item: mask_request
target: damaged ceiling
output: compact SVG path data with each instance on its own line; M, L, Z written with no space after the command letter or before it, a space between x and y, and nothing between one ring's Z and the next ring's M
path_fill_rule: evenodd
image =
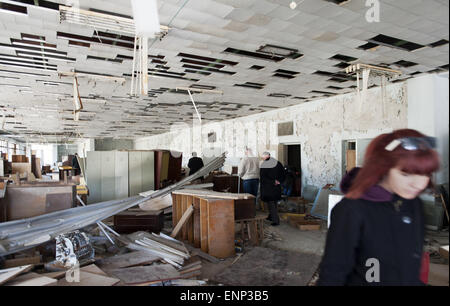
M79 137L88 138L135 138L168 132L172 124L183 122L190 123L196 113L186 90L175 90L179 87L213 90L224 93L197 93L193 96L203 121L220 121L262 112L353 91L355 87L355 77L345 74L345 68L354 63L362 63L400 70L403 74L395 81L399 81L422 74L448 70L449 38L449 3L445 0L380 0L380 22L366 22L367 9L363 0L341 1L311 0L297 1L298 5L295 10L289 9L289 0L158 0L160 24L169 28L166 34L149 42L149 91L147 97L130 97L134 39L132 33L85 22L73 23L67 21L59 6L79 2L81 9L131 20L132 10L129 0L102 1L98 0L63 1L24 0L20 1L0 0L0 121L2 132L32 142L40 141L69 140ZM79 92L83 105L78 122L73 119L73 72L78 74Z

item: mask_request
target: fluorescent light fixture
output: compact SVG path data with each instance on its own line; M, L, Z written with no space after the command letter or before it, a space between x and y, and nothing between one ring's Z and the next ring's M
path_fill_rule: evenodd
M131 0L135 25L135 31L136 35L141 36L145 36L149 38L154 38L155 34L160 32L160 25L158 13L158 6L156 0Z

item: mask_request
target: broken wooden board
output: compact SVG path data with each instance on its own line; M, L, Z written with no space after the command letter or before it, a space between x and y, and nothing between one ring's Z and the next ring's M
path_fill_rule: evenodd
M11 281L6 283L5 286L52 286L56 285L57 281L56 279L51 278L35 273L28 273L17 277Z
M163 210L167 208L172 206L172 198L169 194L164 196L149 200L140 204L139 203L139 208L144 211L156 211Z
M186 223L191 216L194 210L192 205L190 205L183 214L181 218L178 223L177 223L170 236L172 237L176 237L177 236L179 232Z
M210 262L215 263L219 263L220 261L219 259L208 254L204 252L199 249L187 244L186 246L189 251L193 254L198 256L209 261Z
M96 261L96 264L105 269L109 270L130 267L134 266L139 265L149 264L160 259L161 258L157 256L144 251L135 251L137 252L132 252L120 255L113 256Z
M80 269L81 271L90 273L104 276L108 277L110 276L94 264L92 264L85 267L83 267Z
M321 224L320 222L316 221L300 221L296 223L298 229L303 230L320 230Z
M33 264L40 264L41 262L41 256L36 256L32 257L28 257L12 259L5 260L4 267L5 268L11 268L16 267Z
M73 281L75 282L70 282L64 278L58 281L57 285L60 286L111 286L116 284L120 282L120 280L116 278L109 277L80 270L79 275L79 282Z
M1 285L13 279L23 273L28 272L33 268L33 265L26 265L24 266L17 267L6 269L0 270L0 285Z
M157 265L134 267L112 270L109 272L114 276L120 279L123 283L128 284L137 284L156 281L161 281L180 278L180 274L174 267L169 264L160 264L162 265Z
M183 195L187 195L194 196L211 198L228 199L236 200L243 199L250 199L254 198L254 196L250 194L246 193L241 193L237 194L235 193L231 193L217 192L208 190L188 189L180 189L182 190L177 190L172 192L172 194Z

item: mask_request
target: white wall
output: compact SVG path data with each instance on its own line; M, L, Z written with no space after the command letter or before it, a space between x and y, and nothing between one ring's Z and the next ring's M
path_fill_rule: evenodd
M197 125L191 127L181 124L182 129L174 129L169 133L135 140L135 149L171 149L183 152L183 163L186 164L191 152L196 150L201 156L211 151L228 152L226 164L236 164L243 155L244 146L249 146L259 155L264 151L269 151L278 159L278 144L283 143L297 143L301 144L302 186L309 185L322 186L329 183L339 183L341 178L342 140L372 138L382 133L406 127L408 123L407 115L406 82L387 85L385 104L386 114L383 118L381 88L370 88L367 93L367 99L361 104L356 93L351 93L319 100L259 114L211 124ZM294 120L294 135L281 137L277 137L277 123ZM207 142L207 133L215 130L217 137L217 142L212 144Z
M54 163L57 162L57 145L53 144L31 144L31 150L36 151L36 153L37 157L41 159L41 164L44 165L49 165L53 166Z
M433 74L407 80L408 96L408 127L419 131L429 136L437 137L437 149L441 157L441 167L436 176L436 183L439 184L449 182L449 166L448 162L449 150L449 87L448 72L441 74Z

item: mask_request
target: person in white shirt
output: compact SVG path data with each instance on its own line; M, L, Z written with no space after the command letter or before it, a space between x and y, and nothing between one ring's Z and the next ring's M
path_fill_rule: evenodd
M246 147L245 152L245 157L241 161L239 167L239 173L238 171L239 176L243 181L243 187L244 193L248 193L255 196L255 202L258 193L259 179L260 168L259 166L260 162L258 157L254 157L251 149Z

